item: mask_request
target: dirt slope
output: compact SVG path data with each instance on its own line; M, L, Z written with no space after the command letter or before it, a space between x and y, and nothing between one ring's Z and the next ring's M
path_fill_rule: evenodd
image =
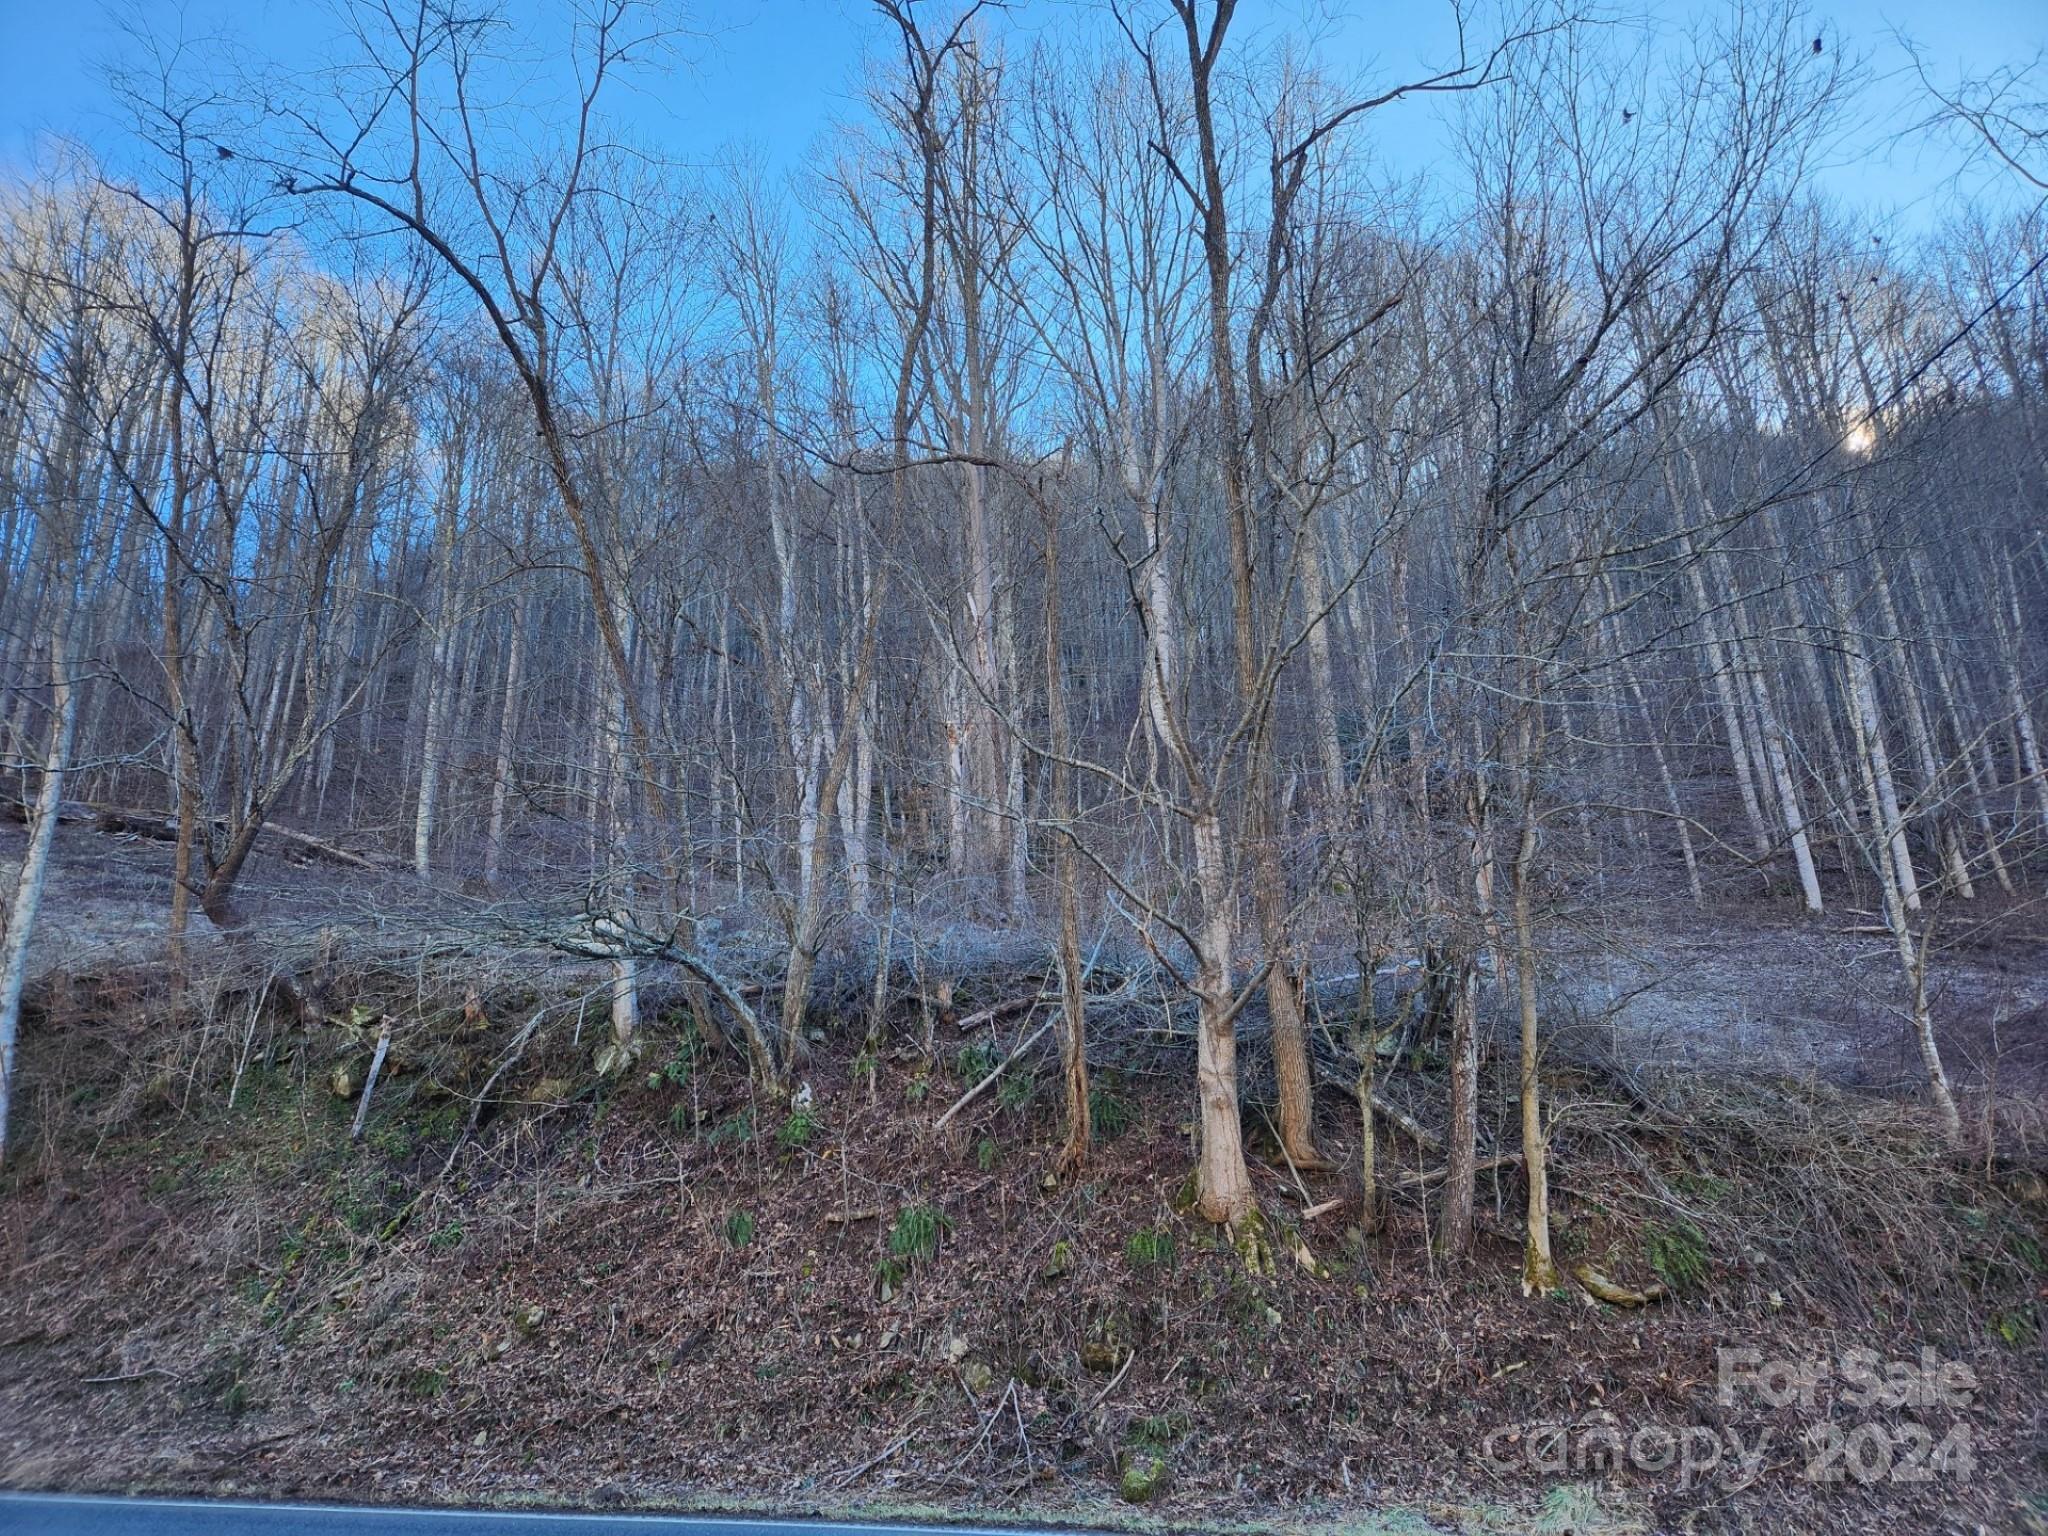
M317 1497L942 1510L957 1515L1432 1529L1963 1530L2012 1526L2043 1479L2040 1180L1956 1168L1898 1108L1784 1081L1731 1086L1657 1110L1586 1070L1556 1074L1560 1248L1620 1285L1672 1293L1642 1309L1518 1292L1513 1167L1487 1176L1488 1242L1469 1270L1447 1275L1430 1256L1421 1191L1436 1158L1381 1127L1395 1214L1379 1237L1356 1228L1352 1183L1260 1165L1272 1268L1253 1268L1180 1206L1189 1153L1177 1077L1109 1074L1098 1087L1105 1138L1082 1181L1051 1184L1055 1097L1019 1078L934 1137L928 1127L988 1059L986 1044L946 1038L941 1061L858 1062L834 1037L813 1054L808 1111L754 1101L741 1071L665 1020L631 1081L598 1083L571 1029L542 1033L464 1139L472 1099L525 999L489 995L487 1019L463 1021L455 999L411 1000L441 1044L397 1061L358 1144L329 1078L330 1044L282 1025L245 1043L229 1108L231 1053L181 1057L116 990L74 987L72 1028L31 1030L27 1132L0 1189L0 1479L15 1486L211 1490ZM1976 1385L1956 1403L1856 1408L1834 1379L1812 1404L1719 1400L1716 1349L1831 1362L1856 1346L1967 1367ZM1830 1425L1899 1463L1924 1436L1946 1461L1928 1477L1809 1479ZM1392 1073L1385 1090L1429 1122L1444 1095L1426 1055ZM1657 1434L1717 1443L1718 1467L1657 1466ZM1348 1167L1356 1140L1345 1096L1324 1099L1323 1139Z

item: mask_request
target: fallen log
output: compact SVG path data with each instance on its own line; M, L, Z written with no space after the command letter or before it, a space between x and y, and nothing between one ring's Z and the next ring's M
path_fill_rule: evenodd
M960 1019L955 1026L961 1033L1016 1013L1026 1011L1042 1002L1053 1000L1057 994L1049 994L1041 988L1040 992L1032 995L1005 1000Z
M58 803L57 817L59 824L87 822L96 818L91 806L77 801L65 800ZM0 802L0 815L11 821L27 825L33 804L16 797L8 797Z
M88 802L62 801L57 815L61 824L90 824L103 833L139 837L155 841L176 841L177 827L174 813ZM346 849L324 838L266 819L258 838L268 837L312 857L367 871L395 868L394 862ZM17 799L0 801L0 813L14 821L26 823L29 807ZM213 817L212 825L223 832L233 828L227 817Z
M1573 1273L1586 1291L1597 1299L1616 1306L1639 1307L1663 1300L1669 1294L1665 1286L1658 1284L1639 1290L1621 1284L1606 1276L1590 1264L1580 1264Z

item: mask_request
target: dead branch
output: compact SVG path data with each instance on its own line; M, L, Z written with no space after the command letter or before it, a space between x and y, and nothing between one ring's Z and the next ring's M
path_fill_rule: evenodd
M375 1089L390 1047L392 1019L387 1015L382 1022L373 1057L364 1085L350 1135L351 1141L360 1139L366 1122Z
M1056 1020L1050 1018L1027 1037L1000 1063L977 1083L968 1089L933 1125L934 1132L942 1130L958 1112L976 1099L998 1080L1009 1067L1020 1058L1050 1030Z

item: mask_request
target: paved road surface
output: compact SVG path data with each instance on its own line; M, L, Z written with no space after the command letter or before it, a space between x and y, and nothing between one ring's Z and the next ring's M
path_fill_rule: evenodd
M680 1516L409 1509L306 1504L33 1495L0 1492L0 1536L298 1536L576 1536L932 1536L932 1528L790 1520ZM944 1536L1021 1536L1015 1533L967 1527L946 1527Z

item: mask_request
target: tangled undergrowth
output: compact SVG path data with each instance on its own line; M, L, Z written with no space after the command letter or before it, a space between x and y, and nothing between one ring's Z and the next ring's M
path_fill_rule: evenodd
M857 1028L820 1030L795 1101L768 1102L681 1005L654 1021L639 1070L617 1079L590 1071L596 1023L516 974L485 990L372 971L350 977L348 1004L309 1027L252 981L188 995L182 1028L127 977L43 998L72 1017L29 1034L27 1133L0 1189L10 1317L0 1338L0 1474L9 1484L206 1490L374 1499L528 1501L578 1488L603 1505L770 1502L783 1508L936 1508L1099 1521L1140 1506L1176 1522L1410 1520L1412 1529L1927 1529L2020 1521L2042 1479L2043 1178L2017 1157L1957 1161L1911 1107L1768 1078L1656 1081L1559 1061L1549 1075L1559 1261L1652 1303L1615 1307L1579 1289L1520 1295L1517 1170L1497 1162L1482 1179L1482 1251L1451 1269L1430 1248L1438 1155L1390 1123L1378 1135L1393 1215L1378 1234L1361 1231L1355 1173L1299 1177L1272 1148L1254 1171L1276 1265L1258 1272L1188 1208L1189 1105L1126 1055L1095 1075L1097 1148L1078 1179L1051 1176L1062 1128L1051 1069L1028 1058L936 1135L938 1115L1005 1057L1024 1023L922 1052L916 1020L863 1057ZM1855 1349L1966 1368L1974 1387L1958 1402L1871 1407L1725 1394L1722 1350L1768 1361L1840 1361ZM1822 1443L1831 1429L1906 1448L1923 1429L1946 1459L1926 1481L1871 1477ZM1429 1134L1440 1125L1445 1084L1427 1051L1383 1069L1380 1089ZM1709 1468L1647 1465L1631 1437L1652 1429L1755 1451ZM1349 1087L1334 1080L1320 1098L1319 1138L1340 1169L1356 1166ZM355 1140L364 1042L389 1018L397 1045ZM1512 1146L1508 1070L1489 1056L1487 1136ZM1256 1151L1268 1133L1256 1104L1245 1128Z

